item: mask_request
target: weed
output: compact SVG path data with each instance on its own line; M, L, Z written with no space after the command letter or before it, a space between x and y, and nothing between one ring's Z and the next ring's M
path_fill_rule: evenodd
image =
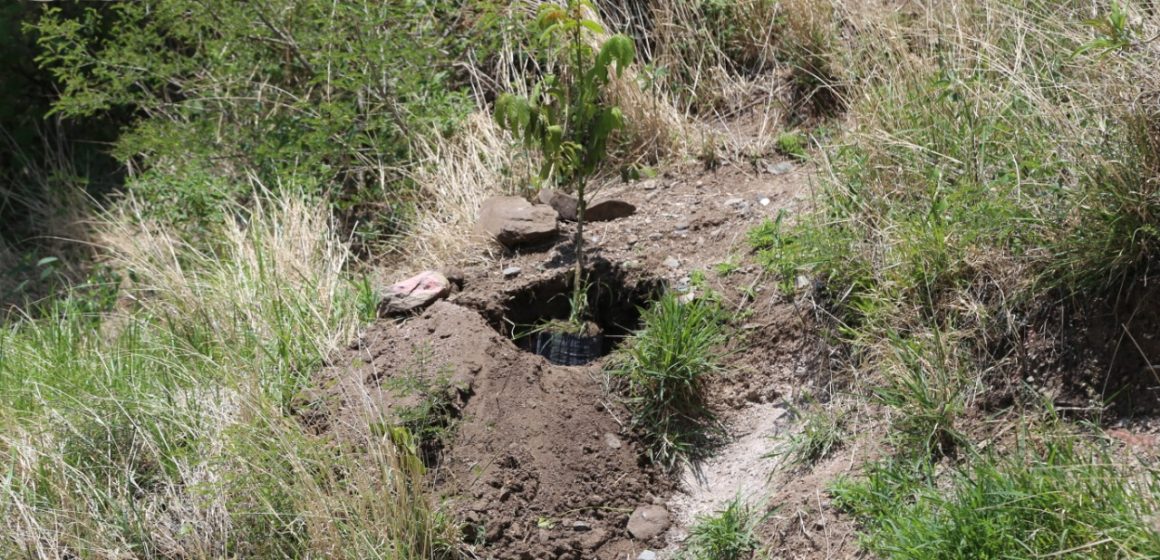
M617 354L612 362L611 373L626 383L627 404L632 412L632 426L642 434L648 443L651 460L671 469L681 461L696 460L705 452L705 445L718 430L716 421L706 407L703 390L707 377L720 370L720 350L726 341L723 314L717 304L701 298L683 304L674 293L667 292L642 312L643 327Z
M715 264L713 267L714 272L720 276L728 276L740 270L740 265L732 256L730 259Z
M784 155L801 160L807 159L807 139L799 132L794 131L792 132L785 132L778 135L775 141L777 150Z
M815 404L799 412L801 420L802 430L788 441L785 449L774 453L783 458L789 467L809 467L828 456L843 445L848 435L846 431L846 418L844 413L827 408L819 404Z
M685 549L679 556L682 560L741 560L752 558L760 545L755 531L767 516L760 513L760 506L745 502L739 494L726 504L725 508L709 516L699 516L690 530Z

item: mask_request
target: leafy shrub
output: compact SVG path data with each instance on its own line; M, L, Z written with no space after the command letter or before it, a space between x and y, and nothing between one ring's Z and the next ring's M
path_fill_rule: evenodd
M392 232L406 216L412 191L400 168L411 164L411 144L420 137L448 133L467 108L466 96L458 91L448 70L460 45L448 28L459 5L454 2L341 2L282 0L251 5L226 0L153 0L87 8L77 15L49 5L36 25L42 65L50 69L63 89L53 111L69 118L129 109L138 116L116 142L115 153L137 175L146 170L169 178L210 174L239 185L253 179L275 189L286 179L328 195L348 219L367 219L364 208L375 207L375 231L366 231L367 237ZM190 180L171 184L177 200L199 200L201 186ZM154 209L168 206L160 190L142 186L136 193Z

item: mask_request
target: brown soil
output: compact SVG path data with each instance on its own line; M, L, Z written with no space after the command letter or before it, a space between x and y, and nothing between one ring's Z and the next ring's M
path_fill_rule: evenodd
M836 471L826 467L794 481L776 473L776 462L764 456L797 429L786 409L803 396L826 394L834 384L825 367L826 348L811 332L811 312L779 297L752 258L744 236L755 224L802 205L808 170L794 165L789 173L773 174L727 165L715 172L688 169L639 183L610 185L596 197L624 199L639 208L635 216L588 226L589 257L599 281L590 296L603 318L601 326L612 341L636 327L637 308L663 285L699 296L711 290L736 312L734 342L725 358L726 372L711 382L709 402L729 427L730 438L702 468L702 478L661 472L646 462L639 442L621 426L627 414L608 391L601 361L582 367L558 367L521 348L510 336L538 318L561 318L572 257L566 224L558 242L537 250L503 254L460 265L452 276L463 278L463 290L409 319L376 323L316 377L315 388L305 399L299 415L316 431L361 439L381 425L402 423L428 435L427 456L436 486L462 524L469 549L480 558L634 559L644 549L674 548L695 518L715 511L741 490L777 509L763 532L789 557L839 557L853 555L853 526L823 505L819 516L829 545L819 546L814 525L800 525ZM651 504L665 504L675 517L672 530L650 542L636 542L626 530L627 518L636 507ZM755 481L770 481L763 489L729 487L738 472ZM736 270L724 276L711 270L721 262L735 263ZM515 277L501 273L512 266L521 269ZM791 522L783 520L785 510L798 512ZM853 465L848 454L832 462Z

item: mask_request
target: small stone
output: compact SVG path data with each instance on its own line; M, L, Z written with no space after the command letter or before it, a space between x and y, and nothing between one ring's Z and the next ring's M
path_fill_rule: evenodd
M735 197L727 199L724 203L724 206L730 208L739 208L743 207L745 203L744 199Z
M656 189L659 185L659 181L655 179L649 179L651 180L640 181L637 185L638 188L645 190L652 190Z
M690 224L687 221L678 222L674 227L674 230L678 232L686 231L690 228Z
M588 531L592 529L591 525L588 522L581 520L573 522L572 527L574 531Z
M641 268L641 263L635 259L633 260L626 261L620 266L626 270L636 270Z
M759 203L763 206L768 206L771 202L771 200L767 197L762 197L759 201Z
M680 261L674 257L670 256L665 259L663 263L666 268L673 269L678 269L681 265Z
M657 553L651 550L644 550L638 555L637 560L657 560Z
M649 234L649 238L651 241L655 241L660 240L663 236L662 234L654 232Z
M628 247L630 248L636 245L639 241L639 239L635 237L628 239L627 244Z
M648 541L661 535L668 529L671 523L668 510L662 506L654 505L640 506L632 513L627 525L628 532L637 540Z
M766 169L769 174L776 175L782 175L793 171L795 167L793 163L787 161L772 165L767 165Z
M615 435L611 433L604 433L604 441L607 446L612 449L618 449L622 447L622 443L620 439Z
M520 274L522 269L516 266L510 266L503 269L502 272L503 277L506 279L514 278Z

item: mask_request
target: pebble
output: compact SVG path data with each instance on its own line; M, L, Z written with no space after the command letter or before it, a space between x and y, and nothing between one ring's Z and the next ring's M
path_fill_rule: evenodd
M789 162L782 162L775 165L767 165L767 172L774 175L782 175L793 171L795 167L793 163Z
M681 264L679 260L674 257L670 256L665 259L663 263L667 268L671 269L675 269L679 268Z
M649 239L653 241L655 241L660 240L663 236L662 234L654 232L654 233L649 234Z
M513 278L517 276L521 273L522 269L519 267L513 266L502 269L502 274L504 278Z
M759 201L759 203L763 206L768 206L771 202L771 200L767 197L762 197Z
M592 528L590 524L586 521L578 520L573 523L572 526L573 530L578 531L588 531Z
M604 433L604 441L607 446L612 449L618 449L622 447L622 443L620 439L615 435L611 433Z
M657 553L651 550L644 550L638 555L637 560L657 560Z
M674 230L679 232L688 230L690 228L690 224L686 221L682 221L677 223L674 227Z

